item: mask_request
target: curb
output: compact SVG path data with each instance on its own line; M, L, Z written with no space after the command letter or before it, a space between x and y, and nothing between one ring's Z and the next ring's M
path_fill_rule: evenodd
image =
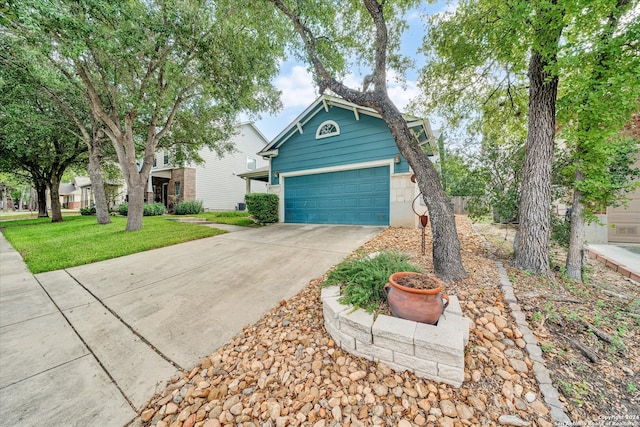
M623 276L640 283L640 271L634 271L623 265L618 264L616 261L612 260L596 250L586 247L589 257L598 261L614 271L617 272Z

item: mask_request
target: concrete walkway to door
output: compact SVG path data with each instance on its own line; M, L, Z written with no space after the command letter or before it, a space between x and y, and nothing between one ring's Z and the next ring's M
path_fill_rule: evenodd
M276 224L267 227L241 230L213 237L79 267L33 275L28 272L19 254L0 235L0 425L23 426L41 425L54 426L122 426L130 423L156 391L161 390L178 369L190 369L279 302L292 296L383 229L379 227Z

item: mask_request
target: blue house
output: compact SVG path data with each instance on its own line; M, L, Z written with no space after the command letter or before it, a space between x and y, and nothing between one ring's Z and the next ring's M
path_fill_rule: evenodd
M323 95L316 100L258 154L270 161L268 170L263 172L268 178L268 192L280 195L280 221L290 223L384 225L415 227L416 219L412 207L413 200L418 193L416 185L410 180L411 172L406 160L401 156L390 132L378 113L372 109L359 106L333 96ZM416 143L423 145L435 141L429 121L407 116L406 120L416 139Z

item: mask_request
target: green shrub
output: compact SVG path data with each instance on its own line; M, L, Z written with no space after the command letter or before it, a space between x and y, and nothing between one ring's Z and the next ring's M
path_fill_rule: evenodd
M174 213L177 215L183 215L198 214L204 211L203 210L202 201L197 201L184 201L177 204L174 208Z
M384 251L375 256L370 256L362 258L351 259L343 262L330 272L323 286L341 285L341 294L340 303L349 304L355 307L364 309L371 314L378 310L381 302L387 299L383 288L388 281L389 275L401 271L421 272L418 268L408 262L408 256L395 251Z
M143 210L143 216L159 216L165 214L165 206L161 203L146 204L145 202ZM122 203L118 209L119 214L124 216L128 216L128 203Z
M80 214L84 216L96 215L96 208L94 207L90 207L92 208L80 208Z
M166 211L164 204L160 203L154 203L152 204L144 204L144 207L143 216L158 216L163 215Z
M119 214L123 216L127 216L128 212L128 203L124 202L125 203L120 204L118 208L118 210Z
M249 214L252 216L255 221L261 224L273 223L278 222L279 218L278 212L279 200L277 195L265 193L252 193L245 195L245 200Z

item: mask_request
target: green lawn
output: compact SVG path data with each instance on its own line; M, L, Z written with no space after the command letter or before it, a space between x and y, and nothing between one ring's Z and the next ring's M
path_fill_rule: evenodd
M223 224L228 224L242 226L247 226L251 227L258 226L253 220L249 218L249 213L245 211L227 211L223 212L205 212L200 214L192 215L186 215L194 217L204 218L208 221Z
M0 227L6 238L21 255L32 273L37 273L67 268L122 256L224 233L222 230L198 225L170 221L162 217L143 217L143 229L132 233L125 231L126 217L111 217L112 224L98 225L94 216L65 216L63 222L51 223L49 218L20 220L1 222Z

